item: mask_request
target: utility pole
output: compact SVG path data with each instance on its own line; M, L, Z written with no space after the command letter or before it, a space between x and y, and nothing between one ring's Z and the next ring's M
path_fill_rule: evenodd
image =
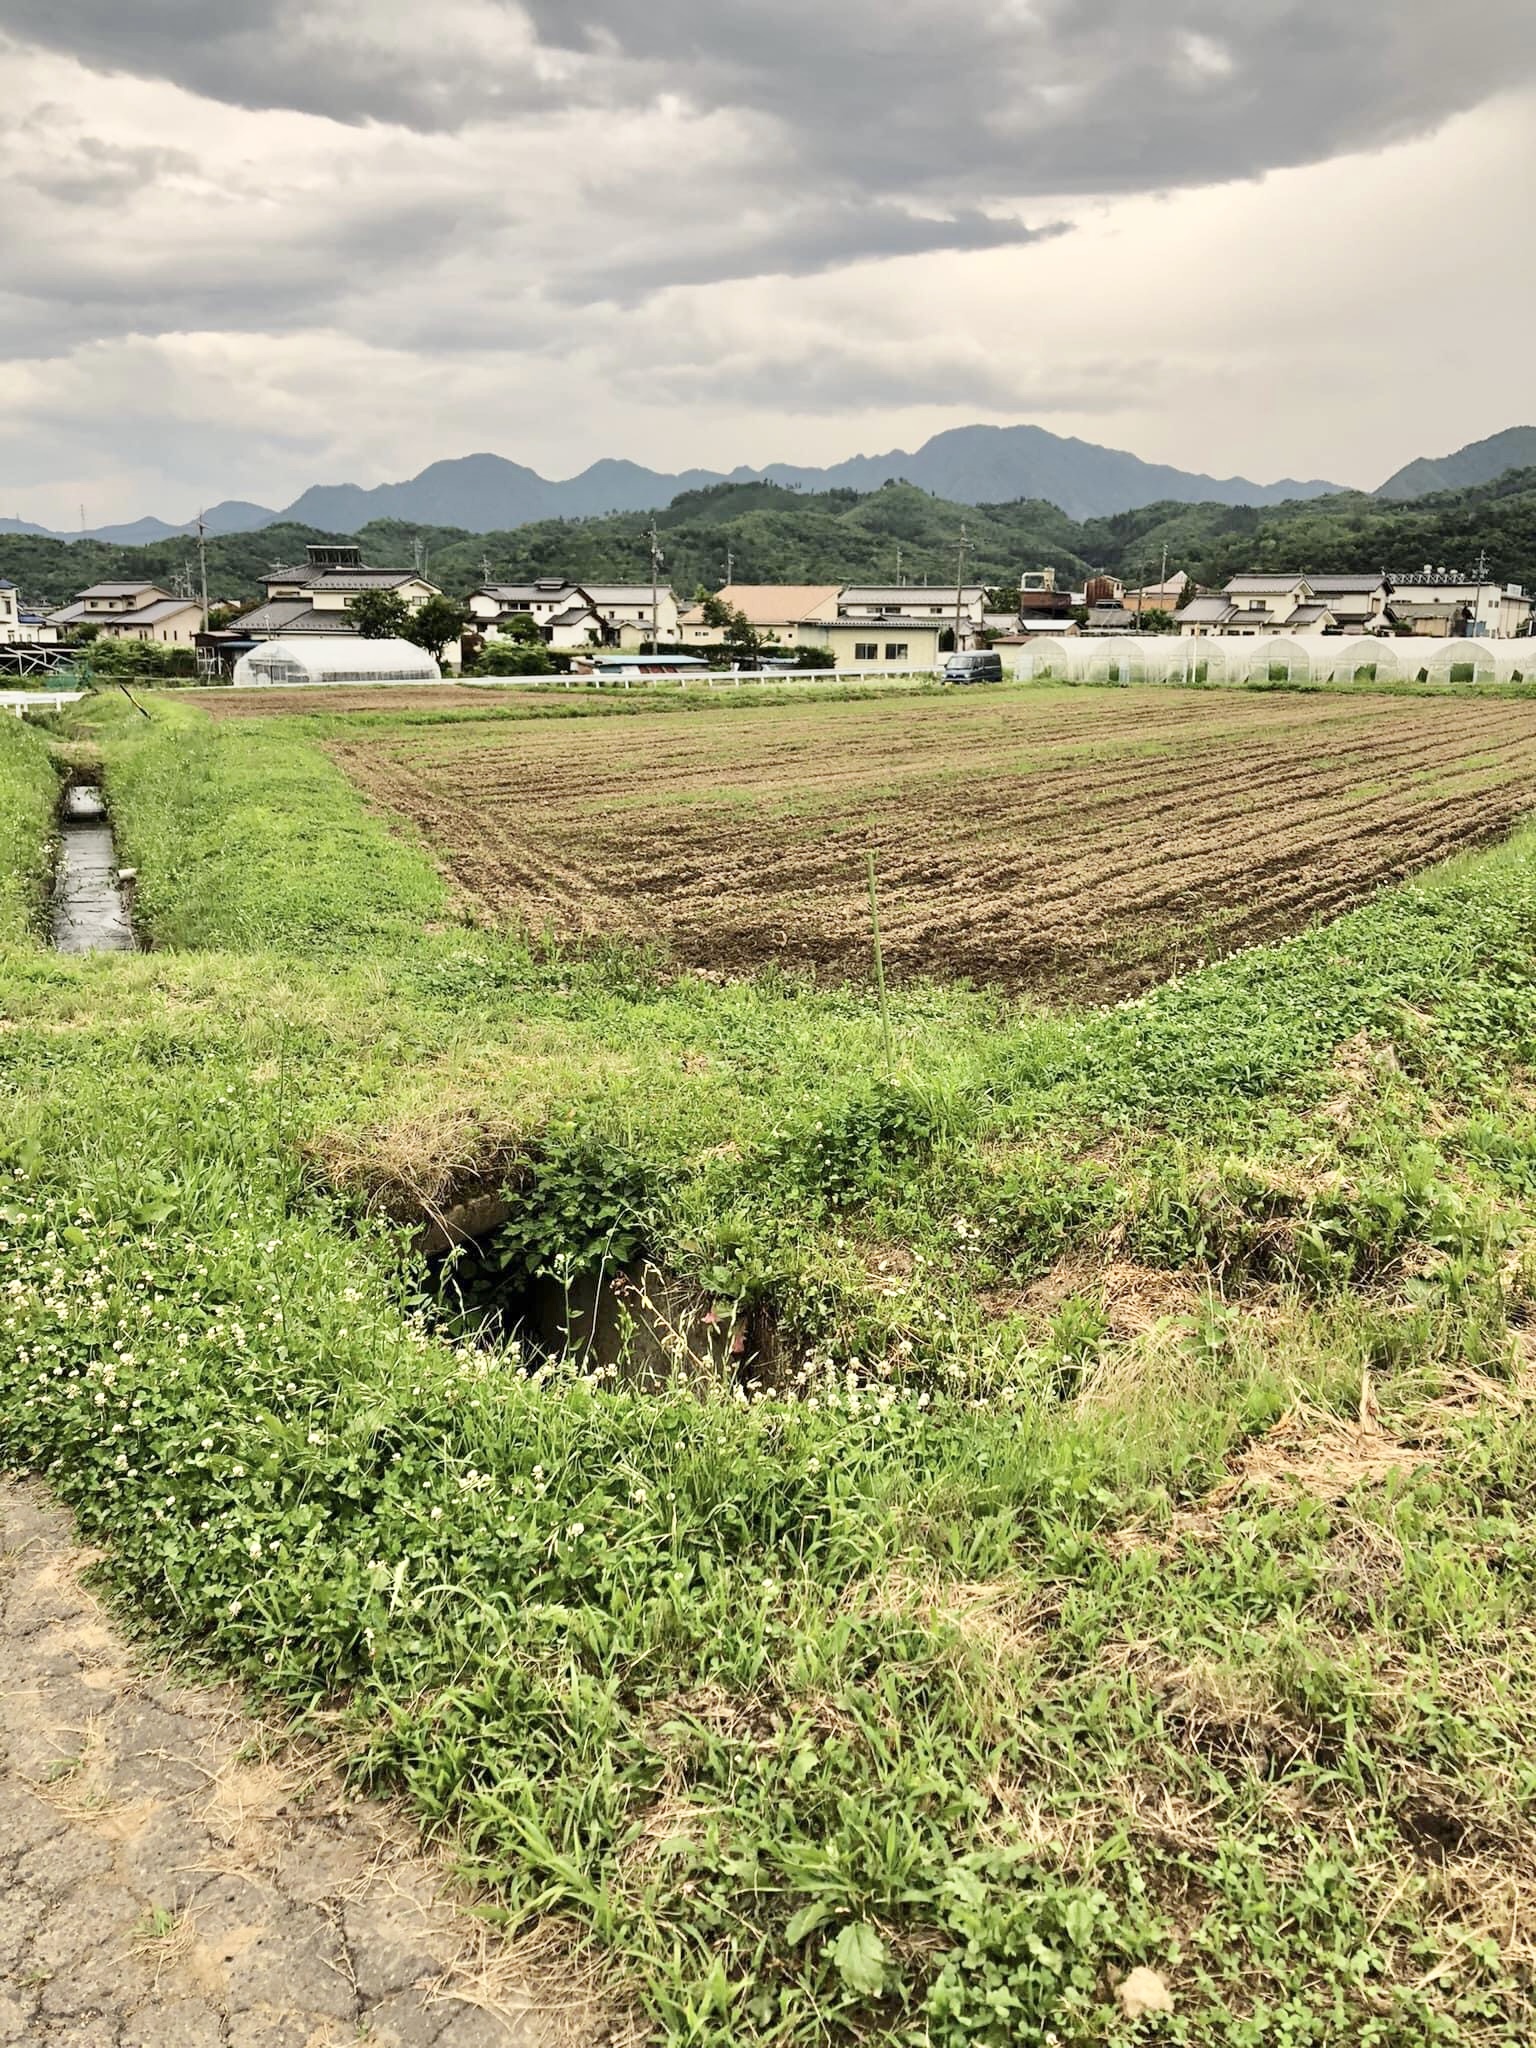
M207 571L205 513L200 509L197 522L197 542L200 584L200 597L203 634L210 631Z
M734 551L732 546L728 543L725 567L725 586L729 587L733 582L734 562Z
M895 580L898 588L902 586L901 561L902 551L900 542L898 540L895 545Z
M965 560L968 548L968 535L966 523L963 519L957 546L957 574L954 634L954 652L958 654L961 650L962 629L961 625L962 607L962 595Z
M653 517L648 534L650 549L652 598L652 645L651 650L654 654L659 649L659 574L662 558L657 530Z
M483 583L488 587L491 577L491 567L488 555L483 555L481 564Z

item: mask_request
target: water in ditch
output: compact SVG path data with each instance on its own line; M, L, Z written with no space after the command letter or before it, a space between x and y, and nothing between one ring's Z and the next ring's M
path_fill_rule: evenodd
M136 944L119 876L113 833L99 789L77 784L67 791L59 815L61 846L54 902L52 936L57 951L74 954L102 951L133 951Z

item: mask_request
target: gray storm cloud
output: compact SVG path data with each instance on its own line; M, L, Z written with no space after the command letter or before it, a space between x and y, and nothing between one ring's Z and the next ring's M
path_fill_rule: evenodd
M872 198L937 189L959 204L996 194L1143 189L1244 175L1405 136L1485 97L1494 60L1505 85L1536 74L1536 12L1523 0L1289 0L1198 0L1151 10L1140 0L953 0L941 7L904 0L650 0L460 0L425 13L379 0L159 0L0 0L0 26L17 38L249 108L291 108L349 122L381 119L438 131L554 107L639 106L671 95L699 108L736 108L769 121L781 141L780 173L793 182L827 175Z
M110 449L137 474L155 454L192 476L204 451L261 437L281 470L293 445L379 453L407 431L437 455L445 432L494 443L503 405L538 421L641 417L647 404L814 417L929 409L1072 414L1084 427L1173 390L1253 420L1244 381L1283 365L1302 417L1297 350L1316 356L1312 394L1342 403L1333 336L1376 403L1387 404L1376 336L1336 311L1338 281L1372 299L1383 273L1382 222L1399 201L1374 178L1372 153L1401 144L1468 157L1469 138L1496 136L1512 161L1536 69L1536 8L1522 0L1210 0L923 0L432 0L0 0L0 186L0 484ZM1324 201L1260 250L1223 239L1270 172L1323 181ZM1515 260L1519 174L1491 160L1471 182L1479 236ZM1137 295L1172 276L1155 374L1084 373L1085 354L1148 348ZM149 361L196 401L171 433L130 411ZM1394 339L1405 380L1450 359L1418 315ZM1434 206L1443 157L1417 171L1419 206ZM1334 283L1322 322L1305 298L1314 276ZM388 402L365 395L359 365L388 380ZM1474 107L1456 142L1423 140ZM1508 319L1489 342L1502 361L1514 346ZM1095 224L1141 208L1128 235ZM1180 245L1181 222L1199 218L1204 241ZM739 459L739 449L699 448L693 460ZM250 415L254 382L269 412L258 430ZM1369 187L1375 230L1354 218ZM1257 465L1208 453L1200 467ZM565 413L539 393L571 393Z

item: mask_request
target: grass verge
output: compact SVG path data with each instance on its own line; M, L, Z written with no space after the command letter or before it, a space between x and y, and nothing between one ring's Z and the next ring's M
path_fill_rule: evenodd
M40 929L51 870L52 835L59 787L43 736L26 721L0 713L0 946L25 943Z

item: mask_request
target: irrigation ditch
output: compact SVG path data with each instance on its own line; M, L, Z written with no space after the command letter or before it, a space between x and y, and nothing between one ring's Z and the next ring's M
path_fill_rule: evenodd
M69 954L135 951L137 947L131 912L134 873L118 866L114 833L101 784L77 764L70 767L58 810L59 845L51 910L51 937L56 950Z

